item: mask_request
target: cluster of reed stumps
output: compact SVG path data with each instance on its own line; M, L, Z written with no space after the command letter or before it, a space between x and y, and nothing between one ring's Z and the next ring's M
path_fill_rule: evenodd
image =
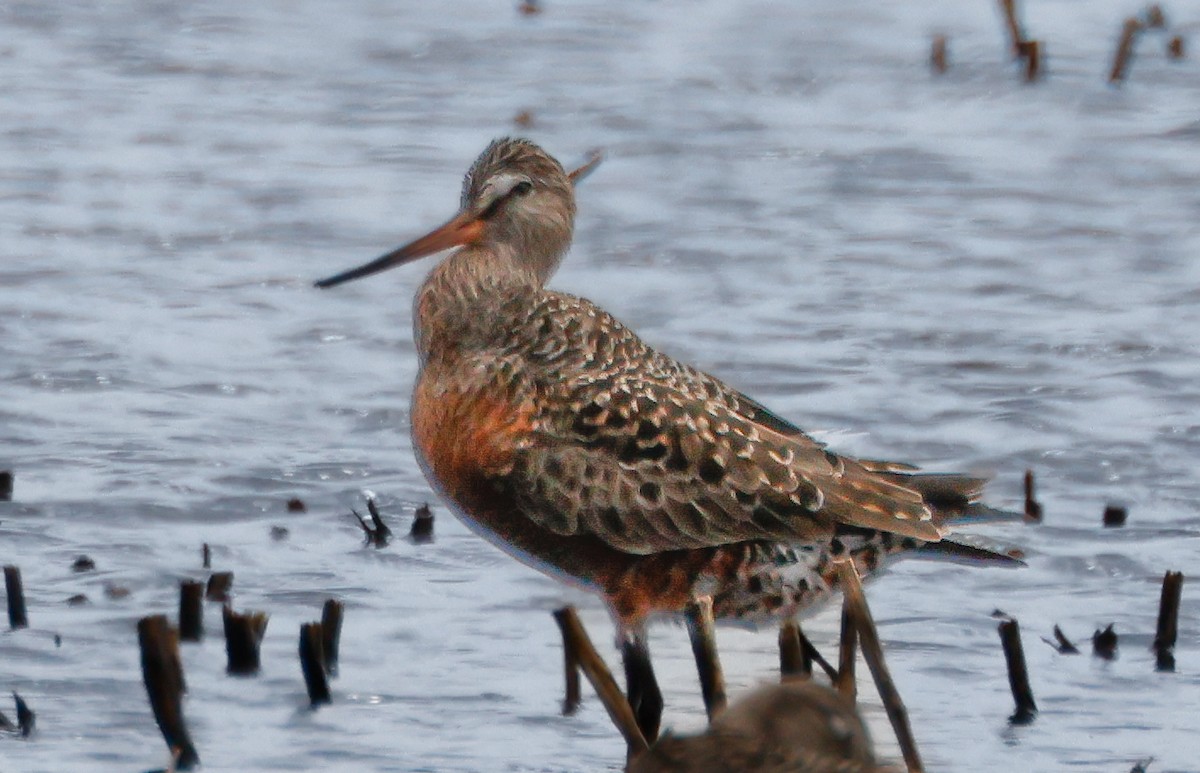
M136 625L144 681L152 711L169 749L170 761L166 771L191 770L201 761L187 727L183 712L183 697L187 690L179 644L201 642L204 638L204 601L220 603L227 659L226 674L249 678L260 672L260 649L270 616L262 611L235 612L231 603L234 575L232 571L209 572L205 581L185 579L181 581L177 625L173 627L164 613L142 617ZM340 600L325 600L320 620L300 625L298 654L311 709L333 702L328 680L336 675L344 606ZM4 566L4 574L10 630L30 627L20 570L15 566ZM17 720L15 724L0 712L0 733L32 737L36 715L19 695L14 692ZM373 498L367 500L372 526L352 511L364 530L367 544L379 547L388 545L392 532L384 522ZM417 508L408 539L419 544L433 540L433 514L427 505ZM0 501L12 499L12 472L0 473ZM89 572L97 568L93 559L80 555L71 566L73 572ZM109 598L119 599L129 595L128 589L111 584L104 591ZM201 562L204 570L212 569L212 552L207 542L201 548ZM279 541L289 536L286 527L272 526L271 537ZM294 498L287 502L288 512L304 512L304 502ZM66 599L71 607L88 603L86 596L79 594ZM54 634L55 646L62 646L62 637Z
M1170 28L1165 12L1159 4L1149 6L1138 15L1127 18L1122 25L1118 42L1108 73L1108 83L1118 84L1124 80L1129 70L1138 38L1146 34L1156 34L1163 39L1163 49L1168 60L1180 61L1186 56L1186 43L1184 37ZM998 0L1008 37L1010 54L1020 66L1026 81L1033 82L1043 77L1045 53L1043 41L1027 37L1020 21L1016 0ZM948 40L945 34L934 35L929 63L935 74L945 73L949 68Z
M795 624L784 625L779 638L782 684L759 690L728 706L721 666L716 651L711 602L701 598L687 611L687 625L702 678L702 692L711 725L702 735L646 738L630 705L590 641L571 606L554 613L564 639L566 686L565 714L573 712L581 702L579 671L585 673L627 744L629 773L704 773L727 770L767 773L839 771L845 773L893 770L877 763L863 724L854 707L856 697L855 662L859 649L868 665L893 728L908 772L924 770L904 706L888 672L878 636L853 564L839 566L844 597L838 667L824 660ZM269 620L264 612L234 612L230 602L233 572L210 572L206 582L181 580L178 626L173 628L164 614L146 616L137 623L143 674L153 713L172 755L169 770L188 770L200 761L183 718L182 697L186 689L179 643L203 640L203 601L221 603L229 675L253 675L260 669L259 648ZM328 679L336 674L343 604L331 598L325 602L320 621L301 625L298 650L311 708L331 701ZM1016 725L1032 722L1038 715L1016 620L997 610L1000 636L1016 710L1009 720ZM1169 570L1163 579L1154 649L1158 671L1173 671L1183 574ZM20 570L6 565L4 571L10 629L29 626ZM392 534L372 498L367 500L370 523L353 511L369 545L386 547ZM30 738L35 728L35 714L16 692L16 724L0 713L0 733ZM1115 657L1118 641L1114 623L1093 633L1093 655L1107 659ZM408 539L418 544L432 539L433 517L428 505L417 508ZM1041 522L1044 511L1035 496L1032 471L1025 474L1025 518L1032 522ZM1126 523L1126 509L1109 504L1101 517L1105 528L1120 528ZM1052 639L1042 639L1064 655L1080 653L1057 625ZM12 499L12 473L0 471L0 500ZM82 555L71 565L74 572L94 571L96 563ZM831 687L816 684L812 677L814 663L828 676ZM211 551L206 543L201 550L203 569L211 569ZM109 585L105 592L114 599L129 594L124 588ZM287 529L277 526L270 531L274 539L286 539ZM304 504L296 498L288 502L288 511L303 511ZM1143 760L1130 773L1145 772L1150 760ZM86 597L72 596L68 604L86 603Z
M574 609L568 606L554 613L564 640L566 688L563 713L574 713L581 701L579 671L585 674L627 745L627 773L711 773L733 770L761 773L786 773L790 771L860 773L898 769L877 762L856 706L855 662L859 650L868 665L902 753L905 769L912 772L924 770L903 702L890 677L875 626L856 570L849 561L838 566L844 597L838 663L836 668L823 659L794 622L782 627L779 640L781 684L758 689L728 707L722 669L716 652L711 601L702 598L688 608L685 619L701 678L702 693L710 724L706 731L696 736L647 738L635 712L590 641ZM1009 722L1028 725L1038 716L1017 621L997 609L998 630L1016 708ZM1158 671L1173 671L1183 574L1169 570L1163 580L1156 636L1152 647ZM1093 652L1098 658L1113 659L1118 642L1113 624L1093 635ZM1041 522L1044 510L1035 497L1033 473L1026 471L1024 513L1028 522ZM1104 528L1122 528L1128 515L1124 507L1109 504L1101 517ZM1042 639L1066 655L1080 652L1055 625L1054 640ZM814 663L828 676L830 687L817 684L812 678ZM637 674L627 671L630 693L637 691ZM1144 773L1151 760L1138 761L1130 773Z

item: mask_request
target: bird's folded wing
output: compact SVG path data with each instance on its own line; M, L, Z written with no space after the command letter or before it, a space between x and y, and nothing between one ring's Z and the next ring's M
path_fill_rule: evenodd
M706 547L757 539L796 541L832 536L839 524L882 530L933 542L942 536L920 494L889 476L872 473L854 460L835 455L798 430L783 435L775 420L766 422L737 409L736 392L727 398L703 396L640 374L596 381L567 401L550 401L561 413L544 416L537 436L520 454L511 474L523 480L512 481L524 513L542 526L560 534L590 534L623 551L641 554Z

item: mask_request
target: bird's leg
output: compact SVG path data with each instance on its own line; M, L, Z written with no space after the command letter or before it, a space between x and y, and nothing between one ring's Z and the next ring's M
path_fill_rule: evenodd
M792 619L782 621L779 634L780 666L782 680L787 681L791 679L811 679L811 659L805 657L806 653L801 642L802 636L798 622Z
M708 596L701 596L688 605L685 612L688 630L694 656L696 661L707 715L710 721L726 707L726 697L723 673L716 648L712 598Z
M639 626L624 633L621 645L626 678L628 700L637 720L638 725L647 741L653 743L657 737L663 709L663 699L653 670L644 626Z

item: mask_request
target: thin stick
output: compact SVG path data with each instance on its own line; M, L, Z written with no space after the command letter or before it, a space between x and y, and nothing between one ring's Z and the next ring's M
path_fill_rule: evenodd
M855 620L863 656L871 672L898 741L909 773L920 773L923 768L908 718L906 709L887 668L876 628L868 606L857 571L852 561L839 561L838 566L843 592Z
M153 713L169 749L178 749L177 770L188 770L199 763L199 757L188 733L182 712L182 694L185 688L176 635L169 627L165 615L143 617L137 624L143 678Z
M1027 724L1033 721L1038 711L1031 689L1020 636L1019 625L1015 618L1001 621L998 628L1006 661L1010 687L1016 706L1016 710L1009 720L1014 724Z
M1079 650L1065 635L1057 623L1052 630L1056 641L1052 641L1042 636L1042 640L1054 647L1060 654L1067 655L1079 654Z
M1184 575L1180 572L1167 571L1163 579L1156 633L1153 648L1157 654L1157 671L1173 671L1175 667L1173 651L1177 636L1178 618Z
M1034 475L1032 470L1026 470L1024 477L1024 512L1026 520L1032 522L1040 522L1043 517L1043 510L1041 504L1035 500L1034 485Z
M1014 57L1021 56L1021 44L1024 40L1024 36L1019 23L1015 6L1015 0L1000 0L1000 4L1010 42L1010 48Z
M331 697L324 665L324 658L322 641L323 637L321 623L303 623L300 628L299 649L299 657L311 708L316 708L320 705L331 703Z
M802 628L798 628L798 634L803 652L807 669L811 672L812 664L814 662L821 667L831 682L835 681L838 676L837 670L824 658L807 637L804 633Z
M385 547L392 535L390 528L384 522L373 497L367 499L367 507L372 519L374 528L370 534L376 547Z
M582 625L574 608L567 606L553 613L555 618L576 655L578 664L594 688L610 717L624 738L632 756L645 751L649 746L639 727L629 704L603 660L596 651Z
M1109 83L1118 83L1124 79L1129 64L1132 58L1134 45L1137 36L1142 27L1141 21L1131 16L1124 23L1120 39L1114 57L1109 77Z
M854 622L854 616L850 608L849 596L844 596L841 623L838 674L834 684L836 690L852 704L856 701L857 691L855 667L858 644L857 631Z
M781 624L779 634L780 666L782 681L811 678L811 662L804 657L799 624L793 620L787 620Z
M579 656L576 650L574 641L569 634L566 622L566 616L568 608L554 612L555 620L560 630L563 639L565 694L562 710L563 715L573 715L581 703L581 689Z
M211 568L211 551L208 543L203 543L202 548L202 567L206 569Z
M703 596L688 604L685 610L685 616L694 657L696 661L707 715L710 722L727 706L727 700L723 672L717 652L715 638L715 626L711 597Z
M322 647L324 666L328 676L336 676L337 672L344 603L333 599L329 599L324 602L322 613L321 627L322 635Z
M0 471L0 501L11 501L13 490L13 473L10 471Z
M6 588L8 615L11 629L28 628L28 619L20 571L18 567L10 565L3 568Z
M203 601L205 586L202 582L184 580L180 585L179 634L181 641L200 641L203 636Z

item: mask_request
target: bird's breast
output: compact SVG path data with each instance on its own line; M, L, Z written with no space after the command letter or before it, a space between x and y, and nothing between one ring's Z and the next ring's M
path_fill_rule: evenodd
M499 385L471 383L469 379L456 379L453 375L423 372L414 392L412 415L413 439L431 481L440 491L471 515L481 502L495 495L496 485L512 472L515 455L532 430L532 407L525 401L515 398Z

